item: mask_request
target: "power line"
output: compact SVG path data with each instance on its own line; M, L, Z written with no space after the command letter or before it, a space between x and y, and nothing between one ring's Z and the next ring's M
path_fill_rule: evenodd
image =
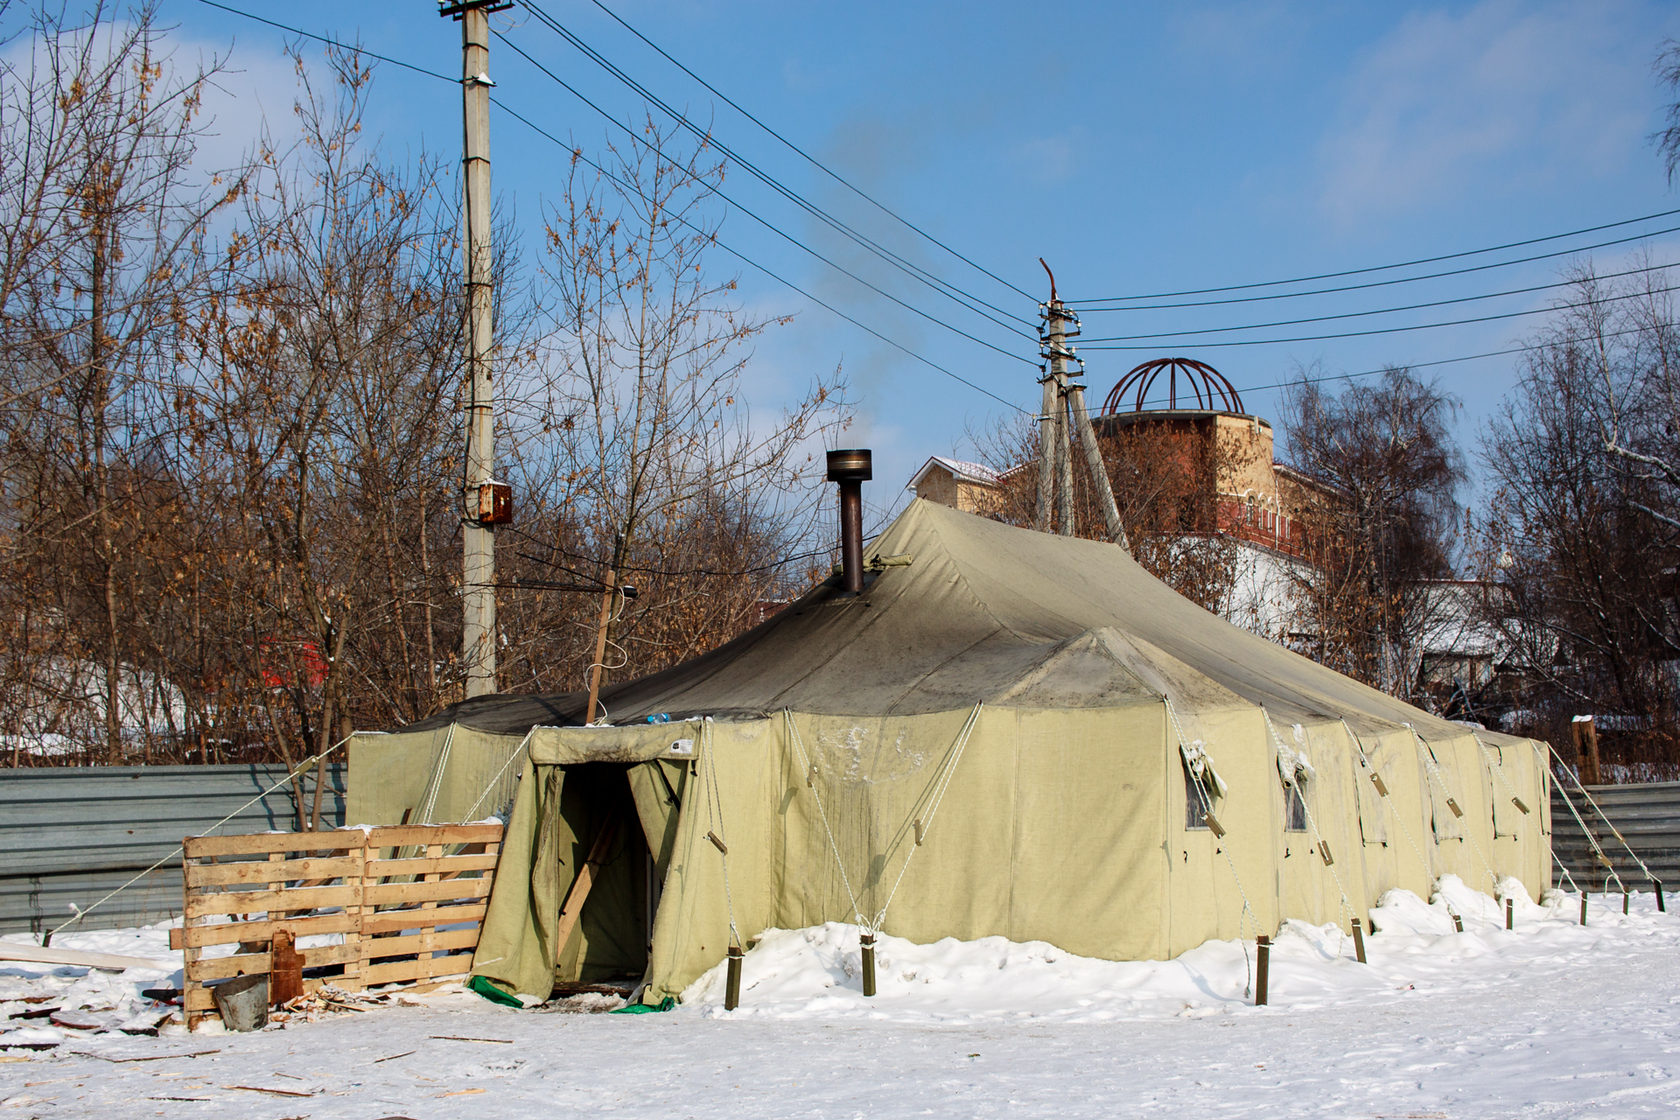
M829 177L910 230L957 259L1025 298L1036 301L1036 297L981 265L901 216L835 172L705 80L607 7L599 0L592 0L596 7L699 84Z
M1351 319L1468 303L1551 290L1576 285L1576 280L1565 280L1535 286L1393 307L1261 323L1134 335L1101 337L1085 340L1086 344L1172 338L1188 335L1213 334ZM1599 275L1594 278L1608 280L1680 267L1680 261Z
M1085 301L1069 301L1069 306L1078 309L1088 304L1129 302L1134 300L1214 294L1301 283L1374 273L1457 259L1579 236L1680 214L1680 208L1556 234L1510 242L1499 245L1388 264L1285 279L1196 289L1093 298Z
M903 300L852 272L768 221L713 184L705 184L706 189L765 228L833 269L892 302L930 322L1006 357L1032 364L1030 359L982 339ZM640 145L673 167L682 167L681 163L671 158L659 147L613 116L530 55L514 41L500 32L495 32L498 38L543 73L627 135L633 143Z
M396 58L380 54L360 46L341 42L330 37L307 31L212 0L197 0L201 4L308 39L341 49L364 55L425 76L459 85L460 80Z
M903 345L812 294L796 284L730 246L719 238L708 234L710 242L770 278L917 361L1002 404L1025 414L1027 410ZM561 140L497 98L491 97L494 105L544 138L562 148L611 181L628 191L639 193L636 187L617 177L570 145ZM674 215L679 222L698 233L705 232L678 215Z
M561 24L535 3L526 0L525 7L543 23L620 82L668 115L677 124L705 143L715 147L737 165L792 203L878 257L969 310L1025 336L1024 332L1003 322L972 304L978 304L1025 326L1033 326L1031 322L981 298L937 276L876 241L794 192L707 130L701 128Z
M1563 303L1548 307L1448 321L1311 336L1270 339L1201 342L1190 340L1171 344L1192 349L1221 348L1335 340L1350 338L1375 336L1482 323L1546 314L1585 306L1589 303ZM1617 296L1608 296L1590 303L1605 303L1663 294L1680 290L1680 284L1667 287ZM1165 344L1156 343L1148 345L1120 345L1102 344L1085 347L1094 351L1136 351L1160 349Z
M912 350L819 298L712 236L711 241L744 263L847 322L932 369L1016 411L1027 412L1018 405ZM298 36L362 54L453 85L461 80L398 59L345 44L335 39L285 24L212 0L199 0L199 2ZM496 106L552 143L574 154L583 162L613 182L634 193L640 192L532 121L497 97L491 97ZM599 112L599 108L561 81L562 85ZM678 218L689 228L701 233L705 232L684 219ZM1009 354L1032 365L1030 360Z
M1414 276L1300 291L1221 299L1160 304L1139 304L1121 307L1076 305L1082 314L1211 307L1290 299L1371 289L1456 276L1524 264L1646 240L1650 238L1680 232L1680 225L1582 246L1507 260Z

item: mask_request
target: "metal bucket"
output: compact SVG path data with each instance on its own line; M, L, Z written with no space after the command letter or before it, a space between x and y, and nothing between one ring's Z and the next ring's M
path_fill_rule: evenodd
M259 1029L266 1025L269 1010L268 991L268 978L264 973L237 977L214 986L212 990L214 1001L226 1028L233 1031L249 1031Z

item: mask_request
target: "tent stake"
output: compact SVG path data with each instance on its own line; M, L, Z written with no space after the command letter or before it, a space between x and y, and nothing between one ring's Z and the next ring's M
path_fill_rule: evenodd
M743 952L740 946L732 945L728 948L726 991L724 1006L726 1011L735 1010L739 1005L739 999Z
M1580 926L1587 926L1588 893L1584 888L1581 895L1580 916Z
M1509 932L1514 929L1513 912L1513 899L1508 896L1505 900L1505 910L1506 928Z
M1367 963L1363 931L1363 921L1358 917L1354 917L1351 922L1352 932L1356 953L1356 958L1359 963L1363 964Z
M1655 894L1658 912L1666 912L1662 881L1654 878L1651 879Z
M1625 916L1629 913L1630 903L1629 892L1624 884L1623 892L1623 912Z
M1460 933L1464 932L1462 919L1460 915L1453 913L1451 916L1455 928L1455 932Z
M1255 992L1255 1006L1263 1006L1267 1004L1270 945L1269 935L1257 935L1257 950Z
M860 936L862 963L862 976L863 996L872 997L876 995L876 980L874 935L870 933L865 933Z

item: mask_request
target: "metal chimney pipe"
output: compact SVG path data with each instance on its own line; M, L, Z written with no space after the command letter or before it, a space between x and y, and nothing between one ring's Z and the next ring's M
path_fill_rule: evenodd
M840 524L843 588L847 594L860 594L863 589L863 561L861 484L872 478L872 452L866 448L827 451L827 480L838 484L840 499Z

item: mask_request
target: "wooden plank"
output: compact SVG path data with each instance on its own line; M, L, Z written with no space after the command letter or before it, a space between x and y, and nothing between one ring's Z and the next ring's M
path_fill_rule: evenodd
M555 956L562 952L576 925L593 883L596 870L604 859L617 828L617 818L609 818L603 825L590 849L583 866L579 869L560 911L556 934Z
M423 847L440 843L445 845L501 842L503 827L499 824L485 825L429 825L387 826L375 828L369 833L369 847L375 849L398 847Z
M0 940L0 960L79 966L108 971L121 971L132 968L173 971L174 962L142 957L54 948Z
M471 853L438 858L370 859L367 866L369 878L383 878L434 873L458 875L465 872L494 870L498 857L496 853Z
M476 903L440 908L425 913L424 924L416 920L422 912L415 910L394 910L375 913L364 919L361 928L365 936L413 929L479 922L483 919L488 903L481 901Z
M183 936L185 945L196 947L247 942L268 942L280 928L287 928L297 937L336 933L345 935L356 928L357 916L346 912L309 917L245 922L234 922L188 927Z
M465 976L471 969L472 953L461 953L427 959L370 965L366 971L368 986Z
M265 952L221 957L204 957L195 963L195 980L202 981L225 979L240 975L268 973L272 970L272 954ZM308 969L347 964L359 949L354 945L329 945L298 950L304 958L303 968Z
M462 928L383 937L370 938L365 941L366 956L371 960L402 955L412 955L424 952L439 952L476 948L480 931L477 926Z
M363 861L353 857L331 858L307 858L279 861L249 861L220 864L193 864L186 868L187 886L192 888L233 884L257 884L312 879L334 879L359 874Z
M302 911L348 907L357 901L357 888L353 885L341 884L329 887L262 888L189 893L186 904L188 919L237 914L255 914L273 911ZM171 948L181 948L179 944L172 944Z
M346 851L367 846L369 834L359 829L312 832L267 833L188 837L182 842L186 859L195 860L231 855L305 851Z
M493 882L489 877L425 882L407 882L376 884L370 883L363 889L363 905L378 907L414 903L472 899L488 897Z

